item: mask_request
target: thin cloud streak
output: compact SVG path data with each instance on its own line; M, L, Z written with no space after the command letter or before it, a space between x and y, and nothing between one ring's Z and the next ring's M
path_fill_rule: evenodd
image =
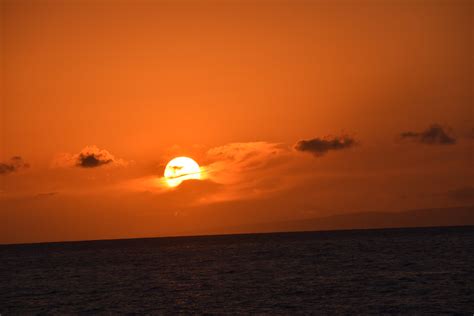
M409 140L413 141L417 143L431 145L451 145L456 144L456 138L450 134L452 134L452 130L448 127L444 127L439 124L433 124L426 129L420 132L407 131L400 134L400 139L405 140Z

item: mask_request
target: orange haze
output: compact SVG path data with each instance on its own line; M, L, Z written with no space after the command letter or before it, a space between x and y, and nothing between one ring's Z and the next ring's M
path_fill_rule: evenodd
M474 129L473 98L472 1L329 1L185 1L104 1L2 0L1 4L0 220L0 243L157 236L235 231L229 227L252 227L261 223L299 221L337 214L365 211L393 212L409 209L474 205L473 149ZM165 164L176 156L188 156L197 161L205 173L201 180L189 180L174 189L162 185Z

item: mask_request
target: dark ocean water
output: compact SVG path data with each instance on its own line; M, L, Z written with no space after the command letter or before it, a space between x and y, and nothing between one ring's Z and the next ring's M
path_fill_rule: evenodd
M453 228L431 228L239 235L199 237L141 239L0 246L0 311L1 315L32 313L68 314L73 313L149 313L153 314L198 313L227 314L232 313L289 314L455 314L474 314L474 227Z

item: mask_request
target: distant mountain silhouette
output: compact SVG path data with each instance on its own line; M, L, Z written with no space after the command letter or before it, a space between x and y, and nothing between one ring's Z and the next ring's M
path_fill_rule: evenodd
M474 225L474 206L461 207L411 210L399 212L366 212L336 215L332 216L310 219L280 222L262 223L243 226L229 227L225 228L226 233L267 232L296 231L344 230L349 229L397 228L404 227L420 227L455 226Z

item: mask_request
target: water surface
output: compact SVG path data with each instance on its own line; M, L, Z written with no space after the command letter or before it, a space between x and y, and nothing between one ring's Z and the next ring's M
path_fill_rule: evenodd
M474 312L474 227L391 229L301 233L288 233L96 241L0 246L1 269L0 296L0 314L5 315L22 313L49 313L53 314L74 313L251 313L284 314L382 313L393 314L459 313L469 315Z

